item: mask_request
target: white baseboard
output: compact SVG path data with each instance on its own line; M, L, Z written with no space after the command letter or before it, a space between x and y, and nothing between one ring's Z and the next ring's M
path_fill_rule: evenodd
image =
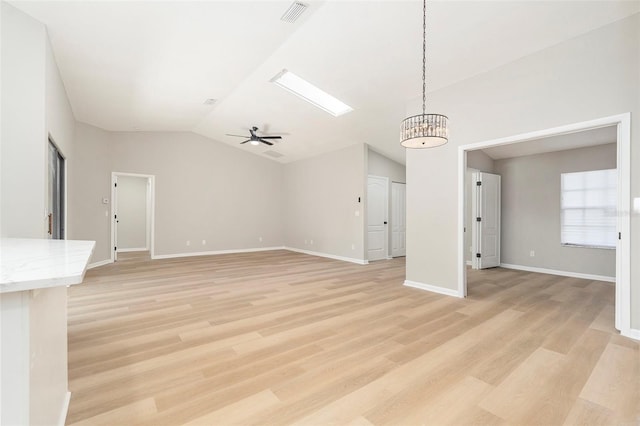
M58 421L57 425L61 426L65 426L69 405L70 404L71 392L67 391L65 397Z
M92 269L101 266L109 264L114 262L110 259L105 259L107 260L97 261L99 262L90 263L87 267L87 269Z
M135 252L149 251L149 249L147 248L119 248L117 251L118 253Z
M581 273L565 271L554 270L550 269L526 266L501 263L500 267L508 269L512 269L525 271L555 275L577 278L584 279L611 282L615 283L616 279L614 277L598 275Z
M640 340L640 329L629 329L621 331L621 335L622 335L629 338L637 340Z
M159 255L155 255L151 258L155 260L160 259L179 258L183 257L206 256L211 255L232 254L245 253L265 251L280 250L287 249L281 245L277 247L263 247L259 248L237 249L222 250L201 252L181 253L167 254Z
M298 248L286 247L285 245L284 249L291 251L310 255L338 260L363 265L367 265L369 261L365 260L340 256L324 253L307 250L299 249Z
M436 293L460 298L462 297L457 290L435 286L408 280L404 280L404 285L410 287L428 291Z

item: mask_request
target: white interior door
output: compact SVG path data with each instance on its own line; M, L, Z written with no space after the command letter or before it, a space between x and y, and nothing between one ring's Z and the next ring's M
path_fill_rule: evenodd
M392 257L406 256L406 184L402 183L392 182L392 212L391 216L392 236Z
M500 199L501 189L500 191L501 177L498 175L481 172L477 172L473 174L473 181L476 185L473 194L473 212L472 219L474 222L472 239L475 250L473 261L473 269L482 269L500 266Z
M118 219L117 215L118 207L117 203L118 199L117 183L118 179L116 175L112 175L112 196L111 200L112 204L112 212L111 216L112 220L112 242L113 258L114 262L117 261L117 255L118 233Z
M117 211L117 250L119 253L137 251L148 251L149 217L149 179L145 176L123 175L118 176L117 185L117 197L116 201Z
M368 176L367 208L368 226L368 260L373 261L387 258L387 253L388 241L387 230L388 190L389 192L388 180L386 177Z

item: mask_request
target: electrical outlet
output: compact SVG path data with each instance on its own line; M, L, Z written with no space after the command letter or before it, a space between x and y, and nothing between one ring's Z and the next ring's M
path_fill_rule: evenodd
M355 211L355 216L358 217L360 216L360 211L358 210Z
M258 238L259 242L262 242L264 240L262 239L264 238L260 237Z
M186 246L190 246L190 240L187 240L186 242Z
M530 257L535 257L535 252L536 251L532 250L530 252Z
M206 240L202 240L202 245L206 245Z
M355 244L352 244L352 250L355 250Z
M310 243L310 245L313 245L313 241L311 238Z
M308 244L308 240L306 238L304 241L305 246L306 245Z

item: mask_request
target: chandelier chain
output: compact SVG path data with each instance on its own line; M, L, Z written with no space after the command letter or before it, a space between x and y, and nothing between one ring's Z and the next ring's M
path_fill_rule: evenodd
M422 77L422 81L423 85L422 90L422 111L424 116L426 113L426 0L423 0L423 50Z

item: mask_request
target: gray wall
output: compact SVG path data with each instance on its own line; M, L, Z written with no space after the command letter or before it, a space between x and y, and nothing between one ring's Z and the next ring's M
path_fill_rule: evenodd
M75 131L74 160L70 172L68 203L69 239L94 240L96 244L92 258L93 263L110 259L111 255L110 205L101 204L103 198L111 199L112 150L111 141L111 133L83 123L77 123Z
M394 218L393 219L392 198L392 182L406 183L406 167L402 164L396 162L383 155L378 153L369 147L368 149L367 162L368 169L366 174L390 178L389 179L388 204L389 220L389 226L387 226L388 255L391 256L392 250L392 229Z
M283 246L282 231L283 176L280 164L191 133L151 132L123 133L119 132L112 135L114 171L155 175L155 255L165 255L235 249L244 249L279 246Z
M394 182L406 183L406 167L402 164L390 159L384 155L380 154L369 147L367 160L368 166L368 174L371 175L387 177Z
M148 179L144 177L126 176L118 176L117 181L117 214L118 218L117 229L117 244L118 250L135 249L144 250L148 249L147 244L147 193Z
M495 172L502 176L502 224L501 243L502 263L615 277L615 250L572 247L562 246L560 240L560 177L561 173L608 169L616 169L616 143L599 146L512 158L495 161ZM531 250L535 251L535 257L530 257Z
M448 289L457 290L457 241L460 230L457 225L458 191L458 146L629 112L633 116L631 134L631 197L640 197L640 148L640 96L640 14L616 22L430 94L430 110L448 114L452 126L450 142L435 150L407 150L407 208L408 212L407 265L407 279ZM632 262L631 279L632 326L640 329L640 262ZM637 259L640 254L640 216L634 215L631 220L631 259ZM406 111L409 115L420 109L420 102L418 98Z
M77 123L76 134L73 191L70 201L71 238L96 240L97 244L92 263L110 259L110 206L102 204L101 199L110 197L111 172L132 173L155 175L155 256L226 250L285 246L364 261L365 146L361 144L291 164L283 165L191 133L143 132L108 132L86 124ZM356 203L359 196L363 203Z
M282 165L191 133L169 132L108 132L79 122L76 131L78 156L74 176L76 189L71 206L75 238L92 238L99 242L92 262L110 259L110 233L109 206L101 203L103 197L110 197L111 172L147 174L155 176L155 256L225 250L283 246L282 229Z
M285 206L284 210L285 224L285 245L292 248L311 251L365 261L364 235L365 177L365 164L366 146L360 144L312 158L284 165ZM360 196L362 203L357 203Z
M484 172L493 173L494 167L494 160L486 154L481 150L476 150L474 151L469 151L467 154L467 167L478 170Z

